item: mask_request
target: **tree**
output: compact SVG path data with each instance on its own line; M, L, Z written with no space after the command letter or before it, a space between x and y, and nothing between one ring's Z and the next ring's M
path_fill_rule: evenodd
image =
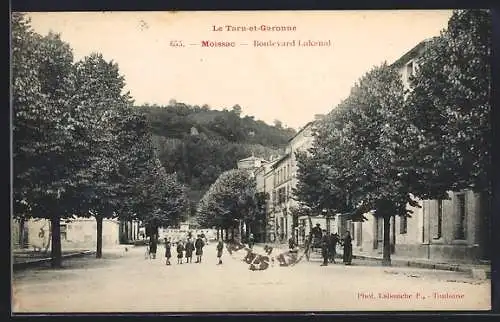
M88 163L80 170L88 179L88 183L85 189L85 202L89 213L96 218L97 226L97 241L96 258L102 258L102 232L103 218L110 218L116 216L115 210L122 198L120 196L125 178L119 175L120 166L118 161L123 153L123 145L118 145L118 138L126 128L121 127L120 119L125 117L131 107L132 102L129 93L123 93L125 84L124 77L119 74L118 65L112 62L106 62L101 54L94 53L75 64L75 69L77 90L72 99L78 112L78 120L83 124L79 132L86 145L81 153L85 153Z
M13 150L14 164L14 201L16 212L20 210L21 202L28 203L30 211L29 216L51 219L51 254L53 267L61 267L60 219L71 215L79 206L77 188L82 179L77 174L76 170L84 161L79 151L81 141L77 137L76 129L78 125L74 118L75 114L70 100L75 88L72 66L73 58L70 46L62 41L58 34L50 33L44 37L34 33L29 25L30 21L23 14L13 13L12 19L13 106L14 116L13 134L14 138Z
M256 181L247 170L234 169L222 173L209 189L200 201L197 208L199 223L216 225L220 228L234 230L237 221L245 220L251 220L257 205L255 198L256 194ZM234 231L231 236L234 237Z
M491 129L490 114L491 104L492 16L489 10L455 10L448 24L448 28L430 42L420 60L419 68L412 82L406 108L413 130L416 149L413 158L421 162L415 170L414 183L416 193L429 199L445 199L449 197L432 194L433 187L455 191L470 189L481 195L483 226L488 228L491 211L492 190L490 180L492 172L491 161ZM489 234L485 233L483 243L487 247L484 256L488 257Z
M404 122L402 110L404 102L403 86L399 75L384 63L364 75L353 88L348 98L341 103L318 127L317 133L310 156L299 156L299 179L303 180L298 186L297 195L302 198L308 206L315 210L326 209L336 213L349 213L352 220L363 220L363 214L371 211L375 216L384 218L384 238L383 265L390 265L390 218L395 215L408 216L407 202L416 205L411 197L404 170L406 165L397 157L405 153L403 141L406 137L404 128L398 125Z
M491 39L492 19L489 10L455 10L449 22L448 29L442 32L441 36L434 38L421 58L419 70L413 79L407 105L411 119L411 123L419 134L419 153L415 157L426 161L419 170L423 181L432 177L435 184L445 186L454 191L470 188L478 192L491 191L490 185L491 169L490 155L491 147L490 134L491 126L489 116L490 111L491 73Z

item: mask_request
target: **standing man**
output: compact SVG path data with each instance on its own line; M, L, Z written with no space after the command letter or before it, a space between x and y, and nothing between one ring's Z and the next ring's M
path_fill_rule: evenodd
M321 247L321 251L323 259L323 263L319 266L328 266L329 250L329 238L327 234L325 233L321 235L323 236L320 243Z
M151 256L154 260L156 258L157 246L157 237L154 233L150 238L150 243L149 247L150 253L150 258Z
M340 239L337 233L333 234L334 233L330 233L329 244L329 258L331 263L335 263L336 249L337 244L339 243L339 239Z
M195 249L194 245L191 239L189 237L188 239L185 246L185 251L186 263L192 263L192 258L193 252Z
M216 248L217 248L217 254L218 262L217 266L218 265L222 264L222 260L221 259L223 251L223 242L224 241L220 240L219 241Z

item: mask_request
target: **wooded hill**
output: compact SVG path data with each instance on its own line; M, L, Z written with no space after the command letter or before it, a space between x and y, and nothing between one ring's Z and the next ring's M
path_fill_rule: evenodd
M218 177L224 171L236 168L237 161L252 155L269 159L272 155L277 156L281 154L289 139L297 132L293 129L283 127L282 123L276 120L273 125L269 125L262 121L255 120L253 116L241 116L241 106L235 105L231 109L215 110L206 105L200 107L172 101L167 106L145 105L135 107L146 114L151 126L154 137L154 141L159 153L159 157L167 172L177 174L179 180L188 187L191 208L193 212L199 200L208 188Z

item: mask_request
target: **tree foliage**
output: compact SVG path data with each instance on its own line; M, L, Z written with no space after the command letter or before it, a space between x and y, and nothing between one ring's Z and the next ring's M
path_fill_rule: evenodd
M490 191L491 163L490 159L491 143L490 105L491 79L491 46L492 20L490 10L456 10L449 21L448 28L430 42L420 61L420 67L416 75L412 80L407 106L411 123L415 128L418 147L413 155L414 159L420 161L418 175L422 181L457 191L463 189L470 188L476 191ZM418 190L420 194L431 197L425 194L426 184L421 184Z
M214 183L210 187L198 204L197 211L197 220L200 225L206 227L217 226L223 228L233 228L237 220L252 221L256 219L256 212L259 206L259 201L261 197L257 196L256 185L255 178L246 170L234 169L222 173Z
M400 77L393 66L382 65L371 70L356 83L347 99L337 106L318 127L314 144L309 153L297 154L299 182L295 194L302 204L317 211L324 208L353 215L352 219L358 220L360 215L371 210L375 216L384 217L384 263L390 263L389 232L390 216L410 216L411 208L420 206L413 197L424 199L445 198L447 191L471 188L477 191L488 191L490 170L489 159L490 142L489 133L491 34L491 17L488 10L456 10L450 20L447 30L427 43L423 55L419 57L417 73L411 80L410 92L405 93Z
M123 219L138 218L155 225L164 225L178 221L185 208L186 200L184 188L173 175L168 175L159 161L152 140L151 130L145 116L132 108L132 102L129 93L124 93L125 81L114 61L107 62L101 54L96 53L86 57L80 62L74 63L71 47L56 34L50 33L46 36L39 35L32 31L29 20L22 14L15 13L12 17L13 95L12 100L14 116L13 134L14 138L14 196L15 212L25 217L47 218L51 220L53 266L61 266L60 219L75 216L95 216L97 220L97 256L100 257L102 246L102 221L104 217L118 216Z

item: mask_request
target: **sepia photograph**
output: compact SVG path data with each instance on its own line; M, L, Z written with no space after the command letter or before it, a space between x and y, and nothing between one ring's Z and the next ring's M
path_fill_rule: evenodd
M198 11L10 12L11 84L11 314L80 313L207 313L393 311L491 311L492 210L491 109L492 14L486 9L453 10Z

